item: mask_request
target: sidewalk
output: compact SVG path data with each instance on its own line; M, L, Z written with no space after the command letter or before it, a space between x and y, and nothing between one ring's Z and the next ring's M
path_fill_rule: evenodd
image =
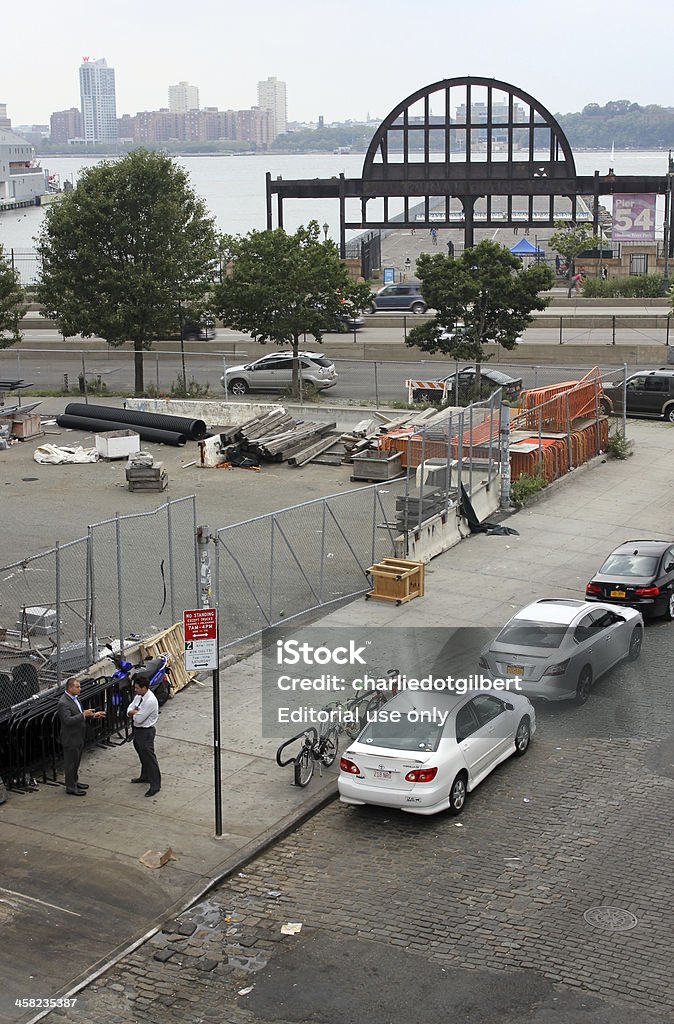
M223 816L225 835L215 840L214 831L210 680L180 693L163 709L158 725L157 751L163 775L163 790L154 800L143 799L145 788L128 783L138 770L132 745L85 751L80 777L91 785L86 799L71 801L60 787L41 786L35 794L11 794L2 808L0 915L4 936L0 967L0 1022L30 1018L30 1014L13 1006L16 997L54 997L71 989L116 954L174 915L224 873L238 870L246 860L333 795L335 770L301 790L290 787L290 769L279 769L273 760L278 741L261 737L260 654L256 654L221 671ZM548 489L536 505L510 518L519 537L475 536L428 565L425 597L400 607L358 599L321 618L321 625L348 627L359 635L380 626L496 625L536 596L582 596L587 579L609 549L630 536L671 537L674 532L670 500L674 483L674 431L662 423L629 421L629 434L637 444L634 457L624 462L598 460ZM149 849L163 851L170 846L176 859L158 871L145 868L137 859Z

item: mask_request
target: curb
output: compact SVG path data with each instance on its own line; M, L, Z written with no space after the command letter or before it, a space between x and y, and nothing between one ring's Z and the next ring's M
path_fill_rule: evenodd
M71 998L94 982L128 955L143 945L158 932L165 921L184 913L215 887L223 882L302 825L337 797L337 778L326 784L322 790L306 801L300 807L265 830L238 851L221 862L216 873L207 881L197 883L153 921L149 929L141 936L112 950L102 963L94 964L85 976L70 982L68 990L56 992L55 998ZM48 1017L54 1007L28 1019L23 1018L16 1024L34 1024Z

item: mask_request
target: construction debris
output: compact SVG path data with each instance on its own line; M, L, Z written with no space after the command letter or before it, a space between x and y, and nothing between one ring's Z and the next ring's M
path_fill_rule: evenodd
M154 463L152 455L141 451L130 457L127 463L125 474L129 491L162 491L168 486L168 476L165 471L163 462Z
M67 463L76 464L92 463L98 461L100 455L95 448L84 449L80 446L64 446L60 447L50 443L46 443L37 447L33 455L34 461L40 464L63 464Z

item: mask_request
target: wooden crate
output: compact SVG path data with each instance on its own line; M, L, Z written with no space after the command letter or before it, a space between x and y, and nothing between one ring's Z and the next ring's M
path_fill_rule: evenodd
M424 562L392 558L386 558L367 569L373 580L373 589L366 595L366 599L373 597L388 601L394 601L398 606L424 594Z
M184 662L184 635L182 622L178 622L165 630L141 642L139 647L142 660L157 657L161 654L170 654L169 664L172 695L186 686L197 674L196 672L187 673Z

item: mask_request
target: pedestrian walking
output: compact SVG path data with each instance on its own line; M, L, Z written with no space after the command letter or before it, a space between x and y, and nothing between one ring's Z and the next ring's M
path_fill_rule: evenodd
M407 277L411 272L412 265L411 260L408 255L404 262L404 271L403 280L407 280Z
M513 234L517 236L519 231L519 225L515 224L513 227Z
M97 712L90 708L83 709L79 699L81 684L74 676L66 680L65 690L57 703L57 714L60 724L60 741L63 749L66 793L70 795L85 796L89 786L79 782L78 772L86 734L86 719L106 717L104 711Z
M437 247L438 239L438 233L437 228L433 227L431 230L432 244Z
M416 230L415 226L416 225L412 224L411 231L411 235L414 236L415 236Z
M604 263L601 268L601 280L606 281L608 277L608 268Z
M529 227L528 223L525 227L524 234L525 236L529 235Z
M161 790L161 775L154 747L156 731L155 727L159 713L158 702L147 681L140 680L134 683L134 697L126 713L132 718L133 732L133 744L139 759L141 768L139 776L131 780L132 783L147 783L149 787L144 796L152 797Z
M561 270L561 259L559 254L557 254L555 258L555 260L556 274L559 275Z

